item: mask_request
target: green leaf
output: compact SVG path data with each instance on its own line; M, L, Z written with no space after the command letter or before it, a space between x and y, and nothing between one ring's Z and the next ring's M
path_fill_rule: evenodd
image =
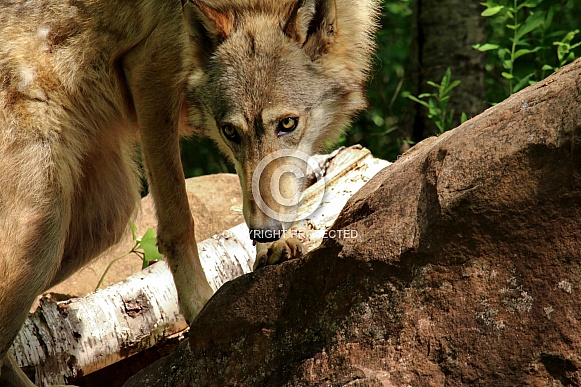
M531 72L526 76L524 78L520 79L518 83L515 85L513 90L515 93L523 88L528 85L529 85L529 81L531 77L535 75L535 72Z
M533 49L520 49L515 52L514 56L514 60L524 55L536 52L540 50L541 48L542 47L538 46Z
M517 40L520 40L521 37L536 29L542 25L545 21L542 13L536 13L528 17L522 25L517 28L516 37Z
M538 6L543 0L528 0L522 4L521 3L518 7L518 9L520 9L524 7L530 8L534 8Z
M146 243L155 243L156 241L156 234L153 228L152 229L151 227L147 229L146 233L142 236L140 240L141 244Z
M528 48L532 47L530 43L529 44L529 39L525 38L521 38L523 39L518 40L515 45L517 47L524 47Z
M553 21L554 15L554 8L552 7L550 7L547 13L547 15L544 24L544 29L547 30L551 25Z
M515 60L522 56L533 52L532 50L526 49L520 49L516 51L513 57L513 60Z
M497 49L501 46L494 44L487 43L483 44L476 44L472 46L475 49L479 51L484 52L496 49Z
M461 81L460 80L456 80L451 83L453 84L450 84L449 89L450 90L451 90L456 87L460 85L461 83Z
M481 13L481 16L485 17L489 17L494 15L500 12L504 7L505 6L491 6L493 7L489 7Z
M464 111L461 115L461 120L460 118L461 123L463 123L467 121L468 119L468 118L465 112Z
M157 240L155 232L153 228L149 228L146 232L141 239L140 244L140 248L144 251L143 267L148 267L150 262L162 259L163 257L159 252L156 244Z
M412 95L409 95L408 98L409 99L424 106L428 108L430 107L429 104L424 101L419 99L416 97Z
M512 74L506 72L502 72L501 75L505 78L510 80L514 78Z
M437 118L439 115L439 111L435 108L431 107L433 108L428 109L428 117L436 122L438 121Z
M439 97L440 106L446 107L450 99L450 95L444 94Z
M486 1L488 2L481 2L480 4L485 7L488 8L493 7L498 5L498 4L494 2L490 2Z
M551 66L547 64L546 64L542 66L542 70L545 71L554 71L554 68Z
M513 62L510 60L504 60L503 63L503 67L508 70L511 70L513 67Z
M448 67L445 72L445 73L442 78L441 84L444 85L445 85L449 84L451 77L451 69Z

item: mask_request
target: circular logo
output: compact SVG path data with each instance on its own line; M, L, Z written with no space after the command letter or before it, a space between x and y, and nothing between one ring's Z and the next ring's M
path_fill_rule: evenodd
M272 153L263 158L257 165L252 177L252 194L255 201L264 214L277 221L289 223L304 219L316 210L323 198L324 190L317 192L312 200L306 201L303 193L304 180L313 173L317 181L323 178L323 174L316 159L300 150L284 149ZM269 190L270 207L266 202L260 188ZM272 208L276 202L276 209ZM292 179L287 178L289 173ZM280 191L282 186L284 193ZM265 173L267 169L269 173Z

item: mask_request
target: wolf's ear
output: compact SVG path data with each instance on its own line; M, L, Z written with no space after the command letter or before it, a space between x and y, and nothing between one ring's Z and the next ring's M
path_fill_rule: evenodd
M183 8L184 16L189 31L192 36L197 36L204 32L207 36L211 38L214 44L217 45L228 37L234 29L235 19L233 12L229 11L224 12L207 5L203 0L181 0ZM200 24L204 29L206 31L200 31Z
M300 0L291 11L284 28L285 34L299 43L305 50L309 56L313 59L325 53L330 45L334 42L335 34L337 30L337 19L336 4L335 0Z

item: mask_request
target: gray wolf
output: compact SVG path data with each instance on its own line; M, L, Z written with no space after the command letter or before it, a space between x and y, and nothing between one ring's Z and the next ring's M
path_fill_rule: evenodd
M178 136L195 133L213 138L234 164L244 191L244 214L254 240L271 243L286 222L269 218L258 207L250 189L254 167L264 156L282 149L296 149L311 154L336 138L355 112L365 107L364 91L372 50L378 0L0 0L0 385L32 386L7 353L37 294L63 280L120 239L136 209L139 197L138 151L140 147L158 217L158 246L168 261L176 283L181 311L190 322L213 294L199 263L179 154ZM282 195L302 189L303 180L291 176L280 181ZM284 156L264 170L266 180L282 166L295 163ZM284 214L294 210L280 208L261 181L265 203Z

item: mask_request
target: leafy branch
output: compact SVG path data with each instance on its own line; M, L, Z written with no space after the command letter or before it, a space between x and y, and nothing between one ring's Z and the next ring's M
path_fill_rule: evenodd
M546 12L539 7L543 0L512 0L506 1L492 0L481 3L486 9L480 14L495 21L495 24L500 27L495 30L500 33L496 38L497 42L489 42L482 44L476 44L471 47L483 52L495 52L503 70L500 75L506 80L508 87L508 94L511 95L525 87L534 83L543 78L545 71L555 71L576 58L573 50L581 45L581 43L572 44L574 39L579 30L567 32L558 31L551 33L548 37L564 36L560 41L553 41L552 45L545 43L546 35L554 19L555 4L550 6ZM540 51L550 51L551 46L557 46L557 61L556 66L541 61L548 61ZM527 66L517 65L517 60L523 58L527 59ZM531 68L528 64L536 62L542 62L535 68Z

